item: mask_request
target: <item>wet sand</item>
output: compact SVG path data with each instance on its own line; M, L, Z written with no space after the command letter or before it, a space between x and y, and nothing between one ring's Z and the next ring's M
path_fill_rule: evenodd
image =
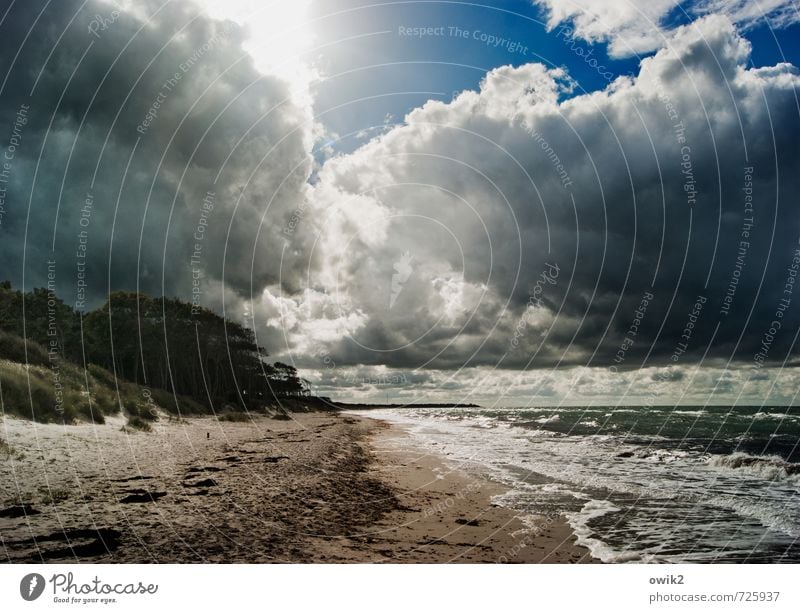
M401 504L401 509L388 513L375 527L378 531L374 538L381 543L374 549L389 562L461 563L594 563L587 549L576 545L571 529L562 517L524 516L493 502L492 498L505 492L506 488L500 484L448 467L443 458L420 453L410 446L407 435L400 427L381 423L372 438L373 453L379 458L374 468L383 482L393 490Z
M492 504L491 497L504 491L499 485L448 470L440 458L419 456L405 443L403 431L371 419L324 413L301 413L284 422L261 417L249 422L223 422L210 418L194 418L188 421L160 420L149 433L122 431L122 418L100 426L88 424L68 427L38 424L7 417L0 420L0 538L3 558L9 562L253 562L588 562L587 550L575 546L568 527L558 518L519 519L512 511Z

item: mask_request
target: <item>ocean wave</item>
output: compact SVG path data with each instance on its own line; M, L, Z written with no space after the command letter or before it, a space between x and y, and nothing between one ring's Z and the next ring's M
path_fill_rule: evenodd
M639 562L716 560L715 538L729 544L721 557L734 560L740 551L770 557L774 548L786 548L786 537L800 537L796 503L800 490L800 463L793 464L776 455L750 455L744 452L758 453L770 439L756 428L725 433L726 439L678 439L661 434L604 431L568 428L577 420L583 427L603 413L582 416L566 410L546 408L505 416L495 429L485 415L471 415L459 420L442 419L447 415L391 410L367 414L405 425L411 436L405 441L421 451L443 455L448 466L497 480L509 489L492 501L526 515L559 513L567 516L576 537L597 558L610 562ZM752 408L743 423L746 428L757 409ZM765 421L760 425L771 431L777 422ZM753 439L748 448L736 445ZM791 440L796 434L781 434Z
M778 456L755 456L742 452L737 452L727 455L720 455L710 456L709 465L718 468L744 471L771 481L783 480L791 478L796 479L800 473L800 464L791 463Z
M706 499L706 503L713 506L730 509L742 516L756 520L762 525L781 532L795 539L800 538L800 526L791 508L785 506L776 508L771 508L763 504L763 499L749 500L740 496L732 495L725 495L721 496L713 496Z
M690 452L655 448L635 448L622 451L616 454L616 458L631 458L641 460L647 462L664 464L671 463L686 459L691 456Z
M504 427L509 427L509 424L498 420L496 418L487 416L470 416L464 418L462 421L469 423L472 427L488 429L492 429Z
M597 537L594 530L588 525L591 521L612 513L618 513L621 509L607 500L600 500L592 499L583 505L580 511L564 514L576 538L576 543L588 549L593 557L607 563L639 562L644 561L641 552L633 551L620 551L615 549L610 545Z
M758 412L751 416L753 420L782 420L791 418L791 416L785 413Z

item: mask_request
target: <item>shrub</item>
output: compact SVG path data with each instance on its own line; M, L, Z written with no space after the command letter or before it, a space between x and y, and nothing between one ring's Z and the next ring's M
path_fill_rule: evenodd
M229 412L219 413L216 418L220 421L237 422L244 422L251 421L253 417L249 414L244 412L233 411L235 412Z
M52 380L48 382L45 376L51 374L41 367L26 367L20 364L0 360L0 386L2 386L3 408L4 412L43 422L60 420L61 414L57 411L56 400Z
M9 459L13 458L17 460L21 460L25 458L25 454L11 446L8 442L1 438L0 439L0 458L5 459Z
M42 498L41 499L42 504L56 504L68 499L70 495L70 490L44 487L40 487L39 492Z
M27 343L27 364L45 366L49 364L49 359L46 349L37 343L29 340L27 342L21 337L0 330L0 358L8 360L22 364L26 364L26 355L25 348Z
M190 415L200 415L209 413L208 408L202 404L188 397L180 395L175 396L169 391L155 388L151 390L153 400L161 407L173 414Z
M152 432L152 427L150 423L137 416L133 416L128 418L127 426L132 429L139 430L145 432Z

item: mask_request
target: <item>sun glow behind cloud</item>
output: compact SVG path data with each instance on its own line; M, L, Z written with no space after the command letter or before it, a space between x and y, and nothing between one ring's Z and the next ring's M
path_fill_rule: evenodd
M318 76L304 56L313 46L315 37L310 17L311 0L275 0L268 2L253 0L194 0L208 15L216 19L228 19L244 27L249 37L243 47L251 56L257 69L264 74L275 75L291 83L296 101L310 104L309 86Z

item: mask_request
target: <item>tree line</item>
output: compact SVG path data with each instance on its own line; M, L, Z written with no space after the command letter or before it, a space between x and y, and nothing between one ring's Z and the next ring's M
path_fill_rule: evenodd
M77 312L47 289L38 288L24 294L5 282L0 285L0 331L27 339L58 358L80 366L98 365L125 381L187 397L209 409L221 410L228 406L257 409L284 398L308 396L308 387L292 366L278 362L268 363L266 350L258 345L253 330L206 310L177 299L123 291L111 292L103 306L86 313ZM4 344L0 344L0 358L19 361L19 356L2 355Z

